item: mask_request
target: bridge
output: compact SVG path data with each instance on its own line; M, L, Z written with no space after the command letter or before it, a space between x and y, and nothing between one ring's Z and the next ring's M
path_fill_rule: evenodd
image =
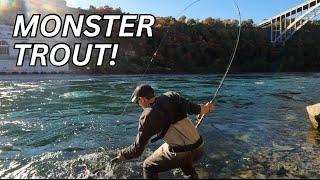
M314 19L319 15L320 15L320 0L307 0L307 1L295 7L277 15L269 19L268 19L257 25L257 27L266 28L270 28L271 30L270 34L272 44L280 44L284 45L287 40L291 37L308 22Z

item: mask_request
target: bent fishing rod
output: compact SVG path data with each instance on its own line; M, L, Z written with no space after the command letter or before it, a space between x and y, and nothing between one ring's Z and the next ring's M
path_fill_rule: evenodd
M241 35L242 24L242 20L241 13L240 9L236 1L237 0L233 0L235 6L238 12L239 19L239 23L238 34L237 38L233 51L232 55L231 55L229 63L223 77L222 78L218 87L213 97L209 103L211 104L214 103L217 96L219 92L222 87L233 62L235 57L235 55L237 51ZM196 128L198 128L200 126L206 115L207 114L203 114L202 116L196 118Z
M231 57L230 56L230 61L228 65L225 73L222 79L221 80L219 85L214 95L212 100L208 103L213 103L215 100L219 92L222 87L225 80L233 62L234 58L238 48L239 40L240 42L241 30L241 25L242 21L240 9L236 1L237 0L233 0L234 3L238 11L239 19L239 27L237 40ZM162 45L165 38L169 32L169 29L168 29L160 41L159 45L155 52L154 52L152 57L142 77L145 76L145 75L150 67L150 66L154 59L156 57L159 50ZM185 8L184 8L178 16L198 2L202 0L196 0L191 3ZM198 127L199 127L205 117L205 115L202 115L201 117L197 119L196 129ZM100 171L106 168L108 166L106 165L103 166L98 168L92 171L93 174L95 174ZM111 165L113 165L118 160L115 158L111 160ZM124 109L122 114L124 114L129 103L129 101L128 101Z
M153 61L156 57L167 35L169 34L170 28L168 28L165 32L165 33L161 39L159 44L156 50L153 54L152 57L149 62L146 69L141 77L144 77L148 71ZM202 0L195 0L189 4L183 9L181 11L177 16L177 19L180 16L187 10L197 3L201 1ZM105 166L99 167L97 168L92 171L92 174L95 174L100 171L106 168L107 166L108 165L103 165ZM131 97L125 106L121 115L123 115L125 113L128 106L133 95ZM111 160L111 165L115 163L118 160L115 158Z
M149 70L152 63L156 57L159 51L162 46L165 39L169 33L170 29L169 27L168 27L160 41L160 42L156 50L153 54L142 76L141 77L141 78L145 76L148 71ZM202 0L196 0L194 1L189 4L183 9L181 11L176 17L178 18L180 16L186 11L197 3L201 1ZM122 114L120 115L124 115L129 104L131 99L132 99L133 95L134 94L132 94L130 99L127 102L124 109L123 110Z

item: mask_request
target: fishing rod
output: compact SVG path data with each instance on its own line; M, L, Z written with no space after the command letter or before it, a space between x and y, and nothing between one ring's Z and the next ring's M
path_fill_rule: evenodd
M149 62L146 69L141 77L141 78L145 76L149 69L153 61L156 57L160 49L163 44L164 40L167 36L169 34L170 28L167 28L166 32L165 30L165 33L161 39L159 44L156 50L153 54L152 57ZM184 12L197 3L201 1L202 0L195 0L189 4L183 9L181 11L177 16L177 18L184 13ZM107 166L108 165L103 165L105 166L99 167L97 168L92 171L92 174L95 174L100 171L106 168ZM132 97L133 97L133 94L132 94L130 99L127 102L123 111L121 115L123 115L125 113L128 106ZM115 163L118 160L115 158L111 160L111 165Z
M234 58L238 48L239 40L240 42L241 30L241 24L242 22L240 9L236 1L237 0L233 0L234 3L238 11L239 19L239 27L237 40L232 54L230 58L230 61L227 67L226 71L223 76L217 89L212 99L209 103L213 103L215 100L219 92L222 87L225 80L233 62ZM169 32L169 28L168 28L161 40L158 47L152 57L142 77L145 76L145 75L150 67L150 66L154 59L156 57L159 50L162 45L165 38ZM199 127L199 126L205 117L205 115L203 115L199 118L197 118L197 121L196 128ZM103 166L98 168L92 171L93 174L95 174L100 171L103 170L108 166L106 165ZM194 1L185 8L182 10L181 14L189 8L201 0L197 0L195 1ZM110 162L112 166L116 161L117 163L118 159L117 158L113 158ZM127 103L122 114L125 112L128 105L130 101Z
M166 32L165 30L165 33L161 39L159 44L156 50L153 54L152 57L149 62L146 69L145 70L142 76L141 77L141 78L144 77L150 68L151 65L153 61L156 57L164 41L170 30L170 28L167 28ZM177 18L184 13L184 12L197 3L201 1L202 0L196 0L194 1L189 4L183 9L181 11L177 16ZM121 115L124 115L129 104L131 99L132 99L133 95L134 94L132 94L130 99L127 102L124 109L123 108L123 113L122 111Z
M218 87L213 97L209 103L211 104L216 101L215 100L219 92L223 85L229 71L233 62L235 55L237 51L241 35L242 24L241 26L242 21L241 12L237 2L235 1L237 0L233 0L235 6L238 12L239 19L239 23L238 34L237 38L233 51L232 55L231 55L229 63L223 77L222 78ZM200 126L206 115L207 114L203 114L202 116L196 118L196 126L194 127L198 128Z

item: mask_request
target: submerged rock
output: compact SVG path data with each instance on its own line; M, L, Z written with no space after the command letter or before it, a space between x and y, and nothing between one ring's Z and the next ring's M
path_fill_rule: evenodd
M282 146L277 144L273 142L272 145L273 143L273 148L278 151L291 151L295 149L296 148L294 148L290 146Z
M203 168L197 168L196 171L199 177L199 179L206 179L210 178L210 176L209 172L205 171L207 170Z
M10 144L5 144L7 145L0 146L0 152L7 151L20 151L18 152L23 151L19 148L17 148Z
M249 171L242 172L242 174L240 174L240 178L245 179L253 178L253 171L251 170L247 170Z
M246 143L250 143L249 142L250 139L249 134L243 134L242 136L238 137L237 138L237 139L242 141Z
M264 174L256 173L255 178L258 179L266 179L266 176Z
M220 152L213 153L208 156L212 159L220 159L228 156L228 153L224 151L220 151Z
M282 177L287 175L288 171L289 170L286 170L283 166L277 171L277 175Z

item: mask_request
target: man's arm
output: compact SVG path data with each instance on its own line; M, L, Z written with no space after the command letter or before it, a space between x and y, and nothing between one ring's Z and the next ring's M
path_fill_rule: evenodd
M145 110L140 118L138 132L134 143L128 147L124 149L121 150L119 155L126 159L131 159L139 157L143 152L151 137L161 131L161 130L163 126L160 122L165 122L163 120L158 118L163 118L163 114L158 111L149 109L150 110Z
M179 111L183 113L183 114L187 114L191 115L196 114L200 114L201 110L201 106L190 101L184 98L177 93L175 92L168 92L164 94L172 99L178 107Z
M194 115L202 114L206 114L214 110L214 108L215 108L213 103L201 104L199 105L190 101L189 100L184 98L177 93L175 92L170 92L166 93L166 95L174 99L174 101L178 104L180 111L190 115L196 114Z

